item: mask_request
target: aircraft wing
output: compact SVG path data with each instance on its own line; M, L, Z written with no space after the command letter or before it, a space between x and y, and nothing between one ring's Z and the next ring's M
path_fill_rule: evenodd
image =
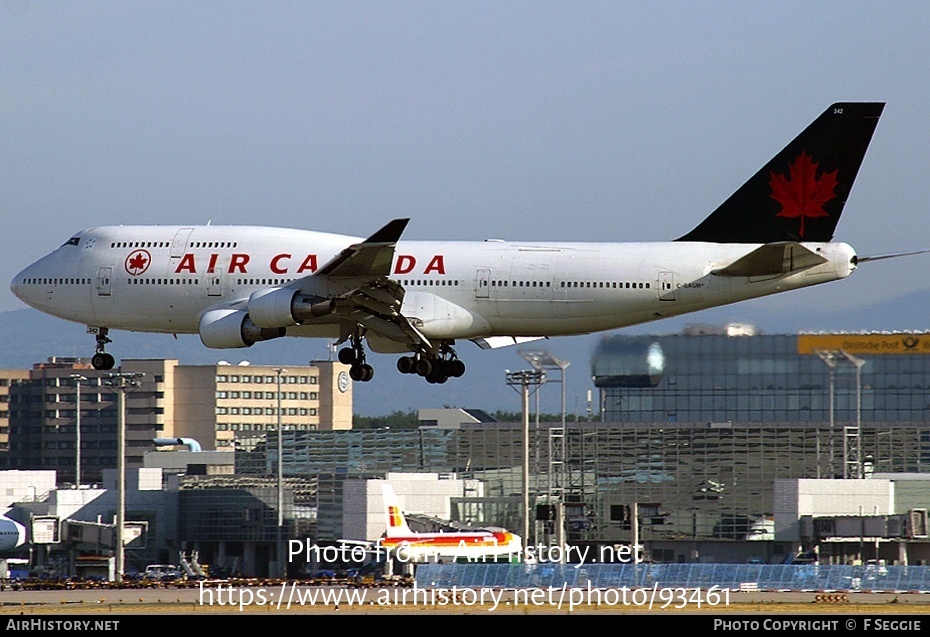
M345 341L359 324L387 339L407 344L415 349L419 346L432 349L431 343L401 312L405 291L401 285L388 278L391 272L396 244L409 222L406 217L391 221L362 242L350 245L311 275L294 283L302 292L324 296L335 300L335 315L344 320L339 342Z
M348 319L353 327L356 323L386 338L414 346L421 345L432 350L432 344L414 325L411 321L400 312L405 292L403 286L385 277L376 278L350 290L336 298L336 315ZM340 340L345 340L349 334L340 334Z
M372 277L387 276L390 272L396 244L408 223L410 219L403 218L393 220L380 229L363 242L350 245L311 276L346 277Z
M385 555L385 550L381 547L381 539L372 541L366 540L356 540L343 538L339 538L337 541L341 551L348 552L353 555L357 552L361 551L368 555L372 555L383 558Z
M368 548L378 545L380 542L377 540L359 540L343 538L339 538L337 541L340 545L349 546L360 546Z
M714 275L739 277L748 276L774 276L802 271L827 262L827 259L796 242L779 242L765 244L727 266L711 271Z

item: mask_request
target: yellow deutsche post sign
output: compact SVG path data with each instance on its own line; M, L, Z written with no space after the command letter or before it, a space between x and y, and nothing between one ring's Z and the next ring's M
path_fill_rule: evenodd
M798 355L815 354L819 351L842 350L850 354L876 355L885 354L899 355L910 354L930 354L930 334L898 333L894 334L802 334L798 336Z

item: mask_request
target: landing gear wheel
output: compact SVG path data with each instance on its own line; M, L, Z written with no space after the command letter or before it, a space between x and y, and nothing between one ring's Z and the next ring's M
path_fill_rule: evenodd
M115 365L115 359L112 355L105 352L97 353L92 357L92 366L97 370L111 370Z
M399 358L397 362L397 368L400 373L407 374L414 373L415 362L416 362L415 358L411 356L404 356Z
M92 366L97 370L111 370L115 365L115 357L105 352L106 344L113 342L108 336L109 328L105 327L100 327L96 329L95 341L96 339L96 348L94 356L92 358ZM91 331L90 325L87 331Z
M350 347L346 347L339 350L338 354L338 358L339 362L348 365L353 365L357 362L356 353L354 349Z
M416 361L414 369L417 374L423 377L427 377L431 373L433 369L433 363L429 359L425 358L421 358Z
M352 380L360 382L368 382L373 378L374 372L373 367L367 364L362 364L360 365L354 365L349 369L349 374Z
M445 383L448 379L447 375L440 366L437 366L425 377L426 381L432 384L441 384Z
M446 366L446 373L451 377L458 378L464 375L465 371L465 364L461 360L455 359L448 362Z

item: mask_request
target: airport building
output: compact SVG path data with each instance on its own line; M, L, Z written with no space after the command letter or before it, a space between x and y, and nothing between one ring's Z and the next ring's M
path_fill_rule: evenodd
M234 451L234 470L194 458L177 465L179 549L195 548L215 563L263 574L274 572L277 537L332 543L370 525L354 516L353 485L399 472L432 476L449 504L409 512L436 516L458 525L496 525L518 532L526 525L527 543L603 547L643 544L652 561L688 563L779 563L803 550L817 550L823 563L845 564L875 560L901 564L930 564L926 514L930 504L930 433L926 392L930 385L930 336L922 333L763 335L746 325L691 328L680 334L605 337L592 360L592 375L599 392L601 422L531 423L498 423L477 410L423 410L419 429L353 430L336 426L285 426L279 443L275 413L242 414L243 392L267 389L276 370L219 366L190 372L205 379L196 393L216 414L212 448ZM299 419L300 388L323 387L343 369L312 364L320 379L301 383L299 370L291 369ZM170 418L175 436L183 402L174 397ZM183 431L207 439L210 427ZM218 412L233 405L239 400L239 414ZM527 485L528 517L524 517L524 478ZM277 492L278 457L284 484Z
M776 537L776 484L782 480L809 479L844 484L846 489L865 486L865 480L816 479L822 447L839 446L841 438L829 439L823 427L795 424L664 424L568 423L564 429L550 424L530 428L529 455L530 542L548 544L557 541L559 519L564 525L564 540L575 546L629 545L636 539L648 546L650 559L666 562L745 562L753 559L775 564L816 541L810 533ZM343 523L345 480L380 478L392 471L433 473L444 479L476 480L483 488L451 497L450 520L462 524L494 524L519 532L522 526L523 425L511 423L477 423L454 429L423 428L409 431L285 432L282 443L285 475L316 477L317 520L314 541L331 542L346 536ZM925 426L902 425L892 430L882 427L862 427L861 449L881 467L924 468L920 440L927 435ZM903 525L900 534L883 535L867 545L868 555L864 557L858 535L830 555L838 564L864 559L919 562L930 559L925 538L907 536ZM846 498L846 510L824 509L823 515L858 515L904 516L930 504L930 488L902 501L888 496L880 510L860 509L862 499ZM241 445L253 451L237 453L237 471L268 475L268 467L275 467L276 447L255 442ZM894 471L891 482L914 476ZM817 508L798 510L797 515L816 515ZM909 555L901 555L901 543L912 544Z
M7 452L0 451L0 469L55 469L60 480L74 482L80 462L81 482L100 483L103 469L116 466L120 395L124 400L126 462L129 468L142 468L144 453L155 448L155 439L180 439L193 441L203 450L233 451L232 442L238 431L259 432L283 427L294 431L351 429L352 419L352 384L348 380L347 367L338 362L322 361L285 369L263 365L182 365L175 359L124 359L118 371L122 376L92 369L89 359L54 357L19 373L6 372L7 385L0 384L0 396L6 398L9 438Z
M930 473L930 428L925 415L928 404L924 391L930 387L930 337L921 333L764 335L745 325L717 328L697 327L680 334L605 338L592 363L593 376L600 393L603 422L532 425L529 432L530 541L548 543L556 536L556 513L561 505L567 541L578 544L628 544L635 536L649 545L651 559L668 562L778 562L819 539L812 531L775 537L776 484L785 480L859 481L880 472L894 476L893 486L910 476ZM389 471L428 472L482 481L484 494L453 497L453 519L464 523L483 522L521 529L523 433L521 424L477 421L470 413L442 417L430 411L417 431L300 432L283 439L283 464L286 475L318 477L318 540L339 538L340 481L354 477L375 477ZM921 531L930 493L900 499L889 497L879 510L860 510L861 498L846 498L847 509L824 509L822 517L881 515L886 529L870 543L831 535L830 559L838 563L867 559L925 561ZM263 445L241 434L236 472L267 472L273 464ZM898 524L909 515L917 524ZM817 519L816 507L804 512Z
M858 422L889 425L930 423L930 333L878 333L763 335L746 325L730 325L719 329L695 325L679 334L605 337L599 343L592 362L592 376L600 394L602 422L685 422L796 423L850 426Z
M0 371L0 469L4 468L3 460L9 449L9 415L10 387L29 378L28 370L6 369Z

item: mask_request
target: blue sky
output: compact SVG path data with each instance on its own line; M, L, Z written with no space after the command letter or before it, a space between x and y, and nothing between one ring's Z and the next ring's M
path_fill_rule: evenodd
M4 281L84 227L108 224L162 223L271 224L365 236L393 217L411 217L405 238L467 240L489 238L586 241L670 240L688 231L834 101L886 101L885 110L835 236L867 255L930 247L930 128L925 99L930 93L930 4L915 2L312 2L137 2L0 0L0 211L4 224L0 276ZM930 254L864 265L846 281L751 302L760 308L834 307L840 312L927 289ZM26 307L0 287L0 312Z
M930 5L916 2L220 2L45 2L2 0L0 4L0 65L4 86L0 124L0 205L5 223L2 277L7 283L19 268L57 246L82 227L122 223L263 223L365 235L392 217L411 216L406 237L416 239L659 240L684 234L833 101L848 100L888 102L836 236L868 255L930 246L928 116L922 105L930 87ZM853 304L926 284L912 273L928 263L922 256L876 266L820 294L837 303ZM24 307L3 286L0 311Z

